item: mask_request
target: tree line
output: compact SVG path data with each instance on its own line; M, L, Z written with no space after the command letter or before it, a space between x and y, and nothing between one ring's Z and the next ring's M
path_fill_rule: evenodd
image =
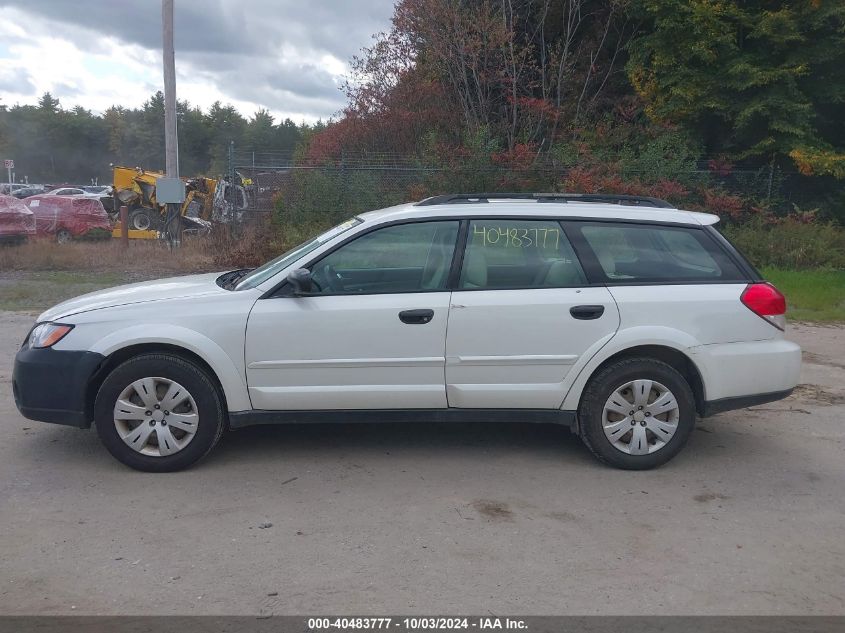
M111 164L158 170L164 169L164 100L162 92L156 92L140 108L112 107L98 115L80 106L65 110L50 93L45 93L35 105L0 106L0 147L4 158L14 159L16 180L37 183L89 183L93 178L108 185L111 181ZM267 110L259 109L251 117L245 117L232 106L215 102L207 111L180 100L177 105L180 171L184 176L225 174L228 170L227 153L231 140L239 147L260 150L292 150L323 125L298 124L289 119L277 122Z

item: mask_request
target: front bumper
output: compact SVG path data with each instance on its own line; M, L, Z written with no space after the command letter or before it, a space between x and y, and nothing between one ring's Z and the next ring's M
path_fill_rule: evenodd
M22 415L28 419L85 428L89 428L92 420L92 403L88 401L88 386L91 378L104 360L104 356L95 352L24 348L19 351L15 359L12 381L15 403Z

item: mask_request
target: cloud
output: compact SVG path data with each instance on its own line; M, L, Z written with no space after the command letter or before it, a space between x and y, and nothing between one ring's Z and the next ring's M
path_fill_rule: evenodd
M35 92L35 86L28 72L22 68L9 67L7 68L0 68L0 90L3 93L10 93L16 95L27 95Z
M392 0L242 0L176 0L175 29L178 97L207 108L215 99L231 103L248 114L262 106L278 116L311 121L337 113L346 101L340 89L349 58L371 42L371 35L388 28L393 6ZM23 77L20 89L13 92L3 87L4 103L9 103L7 92L24 102L34 102L41 91L50 90L61 97L64 106L80 105L99 111L114 103L137 106L161 85L161 40L159 3L91 0L7 0L0 12L0 41L4 42L6 52L0 49L0 77Z

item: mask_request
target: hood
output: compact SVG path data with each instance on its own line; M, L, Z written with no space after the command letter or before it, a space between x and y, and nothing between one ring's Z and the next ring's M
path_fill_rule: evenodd
M218 293L229 293L214 282L222 273L205 274L177 277L143 282L120 286L79 296L52 307L39 316L38 321L53 321L83 312L124 305L189 297L198 297Z

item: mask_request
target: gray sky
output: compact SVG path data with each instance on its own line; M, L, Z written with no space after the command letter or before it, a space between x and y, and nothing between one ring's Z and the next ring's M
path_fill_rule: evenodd
M311 121L337 113L346 102L339 88L351 57L370 43L372 34L388 29L394 0L176 0L176 60L178 97L205 108L215 101L230 102L247 115L264 106L276 116ZM161 87L161 12L159 0L0 0L0 104L33 104L42 93L49 90L67 108L80 105L99 112L114 104L135 107Z

